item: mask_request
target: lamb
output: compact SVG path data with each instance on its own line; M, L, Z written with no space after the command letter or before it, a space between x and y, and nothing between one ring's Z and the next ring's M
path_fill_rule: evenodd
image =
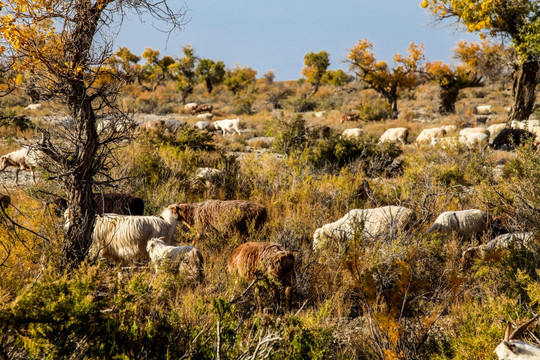
M256 229L261 229L267 218L267 211L264 206L250 201L240 200L231 200L227 201L215 200L208 200L202 203L170 205L170 207L176 219L184 223L189 227L195 227L201 229L202 231L235 232L242 234L247 234L249 228L252 226Z
M115 192L113 193L95 193L94 196L96 212L99 216L105 213L112 213L122 215L144 215L144 203L143 199L129 194ZM67 209L68 205L67 200L61 197L51 202L51 203L56 214L59 216Z
M486 212L476 209L467 209L469 210L455 211L450 211L444 212L438 216L434 223L426 232L426 234L432 233L437 231L441 233L447 233L454 232L463 239L469 239L490 229L491 222L489 217ZM498 231L500 230L498 222L493 223L493 230Z
M223 134L223 136L229 131L233 133L236 132L240 135L241 135L240 130L240 118L235 118L237 119L228 119L217 121L213 123L216 130L222 130Z
M388 129L383 133L379 139L379 143L382 143L386 141L393 142L400 142L404 145L406 144L409 133L409 132L408 128L398 127L400 128L394 128Z
M492 106L490 105L478 105L480 106L476 106L475 109L477 114L491 114L492 112Z
M446 135L446 131L442 128L441 127L437 127L437 128L426 129L422 130L416 139L416 143L423 143L427 142L431 143L433 137L434 138L440 138L445 136Z
M463 251L461 259L461 268L465 269L469 268L474 258L479 258L483 260L489 257L494 257L499 255L501 251L503 251L511 247L518 246L526 249L531 250L532 241L534 240L534 232L519 232L517 233L510 233L499 235L487 243L477 246L471 247Z
M494 351L498 357L499 360L536 360L540 359L540 348L533 345L516 339L522 336L527 327L533 323L538 319L539 315L538 315L521 325L515 330L512 333L512 325L508 322L505 332L503 341L497 345Z
M291 307L291 294L292 278L294 270L295 260L294 254L285 250L282 246L277 243L269 242L249 242L241 245L234 249L227 262L227 268L229 273L235 273L244 278L251 281L255 280L260 274L269 276L279 281L285 288L285 296L289 310ZM279 292L277 288L273 286L274 298L274 304L279 305Z
M11 152L0 157L0 171L2 171L9 166L17 167L15 178L17 185L18 183L18 179L19 171L24 170L30 170L32 174L32 177L35 183L35 178L34 169L38 166L39 156L37 151L30 148L30 147L25 146L20 149L12 152Z
M364 134L364 130L359 128L353 128L349 129L345 129L342 134L342 136L346 137L355 138L359 138Z
M361 235L366 239L392 238L396 236L398 231L407 227L415 220L416 216L413 210L399 206L385 206L372 209L354 209L350 211L342 218L332 223L324 225L322 227L315 230L313 238L313 249L315 249L323 243L333 238L341 238L345 240L350 240L354 238L356 231L361 229Z
M173 236L177 222L172 210L172 206L170 206L161 213L160 217L154 216L129 216L113 214L105 214L102 216L96 216L96 221L93 233L92 242L89 253L92 256L101 256L115 263L119 264L129 262L138 259L148 259L147 244L150 239L162 237L167 246L176 243ZM69 209L67 209L65 216L69 216ZM69 227L69 219L65 224Z
M150 258L151 262L155 264L155 270L158 271L158 267L160 263L167 259L173 263L175 267L178 266L179 273L184 274L187 279L201 284L204 278L203 270L204 260L200 251L196 248L192 246L171 246L166 244L163 237L160 238L153 238L148 241L146 248Z

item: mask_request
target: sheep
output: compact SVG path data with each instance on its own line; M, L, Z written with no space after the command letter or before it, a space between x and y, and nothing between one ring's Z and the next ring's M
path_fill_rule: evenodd
M494 138L491 147L496 150L513 150L515 147L520 145L529 139L534 139L534 134L533 134L527 130L521 129L509 128L505 128Z
M213 124L209 121L198 121L192 126L195 128L201 130L214 131L216 130Z
M429 144L433 147L436 146L440 144L441 148L445 149L449 146L456 146L460 141L459 142L460 138L453 136L455 137L447 137L439 138L433 137L431 140L431 144Z
M89 253L92 257L101 256L115 263L123 263L138 259L148 259L147 244L150 239L163 237L163 241L168 245L176 243L173 237L177 222L172 210L171 205L161 213L160 217L154 216L131 216L112 214L97 215L92 237L92 242ZM66 211L65 216L69 218L69 207ZM69 227L69 219L65 224Z
M254 281L260 274L269 276L279 281L285 288L285 296L290 311L291 305L291 294L292 278L294 270L295 260L294 254L285 250L282 246L277 243L269 242L247 242L234 249L227 262L227 269L229 273L235 273L244 278L250 281ZM274 304L279 305L280 302L278 289L273 285L274 299Z
M346 121L359 121L359 114L352 113L348 113L343 115L340 123L344 123Z
M231 232L235 232L246 235L252 223L255 229L261 229L267 218L267 211L264 206L250 201L240 200L231 200L227 201L215 200L208 200L202 203L186 204L176 204L170 206L175 218L190 227L195 227L204 231Z
M511 125L510 127L514 129L520 129L529 130L533 128L533 127L540 126L540 120L534 119L536 120L528 120L520 121L512 120Z
M398 127L399 128L394 128L388 129L383 133L379 139L379 143L382 143L386 141L393 142L400 142L404 145L406 144L409 133L409 132L408 128Z
M187 103L184 107L185 110L191 112L199 105L196 103Z
M223 134L223 136L229 131L233 133L236 132L240 135L241 135L240 130L240 118L235 118L237 119L228 119L217 121L216 120L213 124L217 131L218 130L222 130Z
M497 124L494 124L489 126L487 129L490 133L490 141L494 141L493 140L502 130L506 128L507 124L505 123L501 123Z
M203 270L204 260L200 251L196 248L192 246L171 246L166 244L163 237L158 238L153 238L148 241L146 248L152 263L154 263L156 272L158 271L159 263L167 259L173 263L175 267L178 266L179 273L185 274L187 279L199 283L203 281L204 277Z
M434 138L440 138L446 135L446 131L442 128L441 127L437 127L437 128L426 129L422 130L416 139L416 144L428 142L431 143L433 137Z
M342 136L345 137L354 138L358 138L364 135L364 130L359 128L352 128L350 129L346 129L342 132Z
M144 215L144 203L143 199L129 194L115 192L113 193L94 193L94 199L96 208L96 212L99 216L105 213L112 213L122 215ZM68 205L67 200L61 197L49 203L53 205L54 212L59 216L67 209Z
M99 135L114 132L121 132L126 133L132 131L134 127L134 123L130 120L124 119L120 119L104 118L97 123L96 130Z
M461 259L461 268L465 269L469 268L474 258L479 258L483 260L489 257L499 256L500 252L514 246L519 246L529 250L531 250L532 241L534 240L534 232L519 232L517 233L510 233L499 235L487 243L478 246L470 247L464 251L463 251Z
M202 113L204 114L199 114L196 116L198 119L202 119L202 121L208 121L212 120L212 119L214 115L211 113Z
M166 121L165 120L164 126L167 132L175 134L173 133L175 133L187 124L185 121L183 121L175 119L170 119Z
M492 106L490 105L478 105L480 106L476 106L475 109L477 114L491 114L492 112Z
M469 210L455 211L447 211L440 214L433 224L425 233L427 234L435 232L446 233L454 232L463 239L469 239L488 230L491 224L491 221L487 213L478 209L467 209ZM492 227L495 232L500 230L498 222L495 222Z
M333 238L341 238L347 240L354 238L355 232L361 228L361 236L367 239L376 239L386 237L395 237L399 229L403 229L409 226L415 220L416 216L413 210L399 206L386 206L372 209L354 209L348 212L344 217L332 223L324 225L320 228L316 229L313 236L313 249L315 250L321 243Z
M209 104L200 104L196 106L192 111L197 114L199 113L212 112L213 108L213 106Z
M488 145L489 141L489 135L488 135L484 133L468 133L470 134L462 135L458 138L460 143L469 147L477 146L481 146L484 147Z
M40 157L40 153L36 150L31 149L30 147L25 146L20 149L12 152L11 152L0 157L0 171L2 171L6 168L10 166L17 167L15 178L17 185L18 183L18 179L19 171L24 170L30 170L32 174L32 177L35 183L35 178L34 169L38 166L38 162Z
M461 136L465 136L478 133L487 135L489 138L490 132L485 128L480 127L477 127L473 128L467 128L461 129L459 133Z
M312 126L307 128L306 130L306 134L309 138L314 139L324 139L329 137L331 133L331 129L330 127L325 125L320 125L322 126Z
M530 132L536 137L535 144L540 144L540 126L535 126L530 129Z
M538 315L521 325L512 332L512 325L508 322L505 332L504 337L502 342L498 344L494 351L498 357L499 360L536 360L540 359L540 348L533 345L516 339L522 336L527 327L533 323L538 319L539 315Z
M164 129L165 125L165 121L163 120L149 120L140 126L143 130L148 131L159 131Z
M197 168L193 177L193 181L196 183L204 182L207 187L211 185L219 182L219 180L223 178L224 174L223 170L217 169L215 168L203 167L201 168Z

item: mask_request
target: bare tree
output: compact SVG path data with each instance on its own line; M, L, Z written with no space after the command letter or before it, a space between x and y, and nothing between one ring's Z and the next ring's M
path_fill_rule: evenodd
M12 67L25 74L34 91L43 96L60 101L66 108L68 120L58 125L41 127L42 139L35 147L46 155L45 168L65 187L69 208L69 224L63 247L63 266L76 268L87 255L91 240L95 214L93 187L99 184L98 180L109 181L106 177L100 179L98 175L105 175L112 164L111 152L119 141L126 138L125 130L129 128L130 120L116 105L116 97L125 79L102 64L112 55L113 31L118 29L128 12L141 16L149 15L167 25L168 31L179 29L184 25L185 9L175 10L170 8L167 0L57 0L28 3L23 0L13 0L11 6L6 6L0 16L0 28L3 56ZM109 119L98 133L96 126L98 114L106 114Z

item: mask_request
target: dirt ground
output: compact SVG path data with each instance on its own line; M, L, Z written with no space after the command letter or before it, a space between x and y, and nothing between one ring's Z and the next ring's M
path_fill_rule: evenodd
M19 175L18 184L15 183L16 168L12 167L7 167L4 171L0 171L0 191L12 189L17 187L21 187L26 188L34 183L31 171L19 171ZM36 182L39 178L39 171L35 171Z

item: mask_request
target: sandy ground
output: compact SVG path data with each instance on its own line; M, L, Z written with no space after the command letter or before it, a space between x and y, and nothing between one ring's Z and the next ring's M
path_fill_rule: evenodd
M15 182L16 167L7 167L4 171L0 171L0 193L4 189L10 189L18 187L26 187L33 184L32 174L31 171L26 171L24 170L19 172L19 180L17 185ZM39 179L39 171L35 171L36 181Z

